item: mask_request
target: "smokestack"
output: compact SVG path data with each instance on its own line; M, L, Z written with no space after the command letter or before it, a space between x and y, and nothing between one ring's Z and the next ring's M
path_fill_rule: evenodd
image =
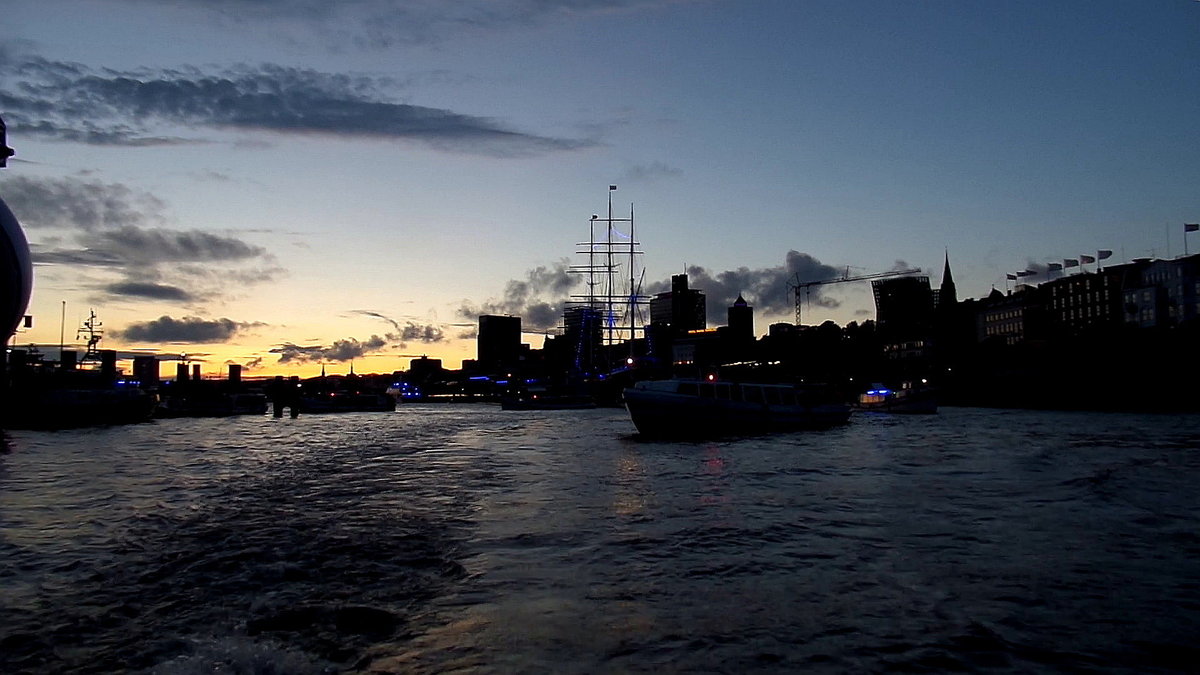
M201 368L200 364L193 364L192 375L192 379L197 382L201 380Z
M188 367L186 363L177 363L176 383L184 383L189 380L188 373Z
M112 350L101 350L101 373L103 377L115 379L117 373L116 364L117 358L116 351Z
M238 364L230 364L228 370L228 380L231 385L239 385L241 382L241 376L242 366Z

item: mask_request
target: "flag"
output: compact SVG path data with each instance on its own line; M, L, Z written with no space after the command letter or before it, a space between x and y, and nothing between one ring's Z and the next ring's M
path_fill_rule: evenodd
M1064 268L1061 263L1048 263L1047 267L1048 271L1060 271Z
M1099 260L1103 260L1111 257L1113 252L1110 250L1100 250L1096 253Z
M1010 274L1006 274L1006 279L1009 280L1016 280L1018 275L1009 273Z
M1185 233L1187 232L1191 232L1200 230L1200 224L1196 223L1184 223L1184 229Z
M1079 266L1079 259L1064 259L1063 264L1065 268L1075 267Z
M609 188L610 191L615 191L617 188L617 186L615 185L610 185Z
M1096 258L1092 256L1084 254L1081 254L1079 257L1080 262L1083 264L1096 263Z
M1025 270L1017 272L1017 276L1020 277L1030 276L1035 274L1035 272L1030 270Z

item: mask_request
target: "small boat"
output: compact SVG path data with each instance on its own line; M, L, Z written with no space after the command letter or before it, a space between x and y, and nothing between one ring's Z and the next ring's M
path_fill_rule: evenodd
M903 414L935 414L938 410L938 400L934 389L924 386L916 386L907 382L899 389L892 389L876 383L866 392L860 395L856 406L859 410Z
M726 435L750 435L773 431L829 428L847 422L852 411L823 388L794 384L733 382L691 379L669 379L639 382L624 390L624 400L632 421L641 435L652 437L688 437Z

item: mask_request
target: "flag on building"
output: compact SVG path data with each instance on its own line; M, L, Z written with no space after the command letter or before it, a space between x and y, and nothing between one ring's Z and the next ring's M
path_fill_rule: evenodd
M1113 252L1110 250L1100 250L1096 253L1099 260L1103 260L1111 257Z
M1082 264L1086 264L1095 263L1097 259L1093 256L1084 254L1079 255L1079 259Z
M1035 273L1029 270L1023 270L1016 273L1018 277L1032 276Z
M1063 264L1065 268L1070 268L1079 266L1079 259L1064 259Z
M1200 223L1194 223L1186 224L1185 222L1184 227L1185 234L1187 232L1191 232L1200 230Z
M1018 275L1010 273L1006 275L1007 280L1016 280Z
M1061 263L1048 263L1047 267L1048 271L1060 271L1064 268Z

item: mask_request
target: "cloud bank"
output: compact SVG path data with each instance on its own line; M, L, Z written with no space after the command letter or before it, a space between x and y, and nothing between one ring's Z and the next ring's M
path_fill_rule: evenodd
M527 272L524 279L508 281L501 298L488 300L478 304L466 300L461 304L457 312L462 318L476 321L480 315L508 315L521 317L523 329L535 331L548 331L557 326L572 292L582 286L582 277L570 272L568 259L562 259L548 267L540 266Z
M185 138L164 133L164 129L196 132L226 130L287 135L320 134L346 138L414 141L439 150L504 157L573 150L594 145L592 141L551 137L518 131L490 118L391 101L386 94L393 84L384 78L330 73L278 65L242 66L217 71L193 67L116 71L0 51L0 109L4 110L11 128L56 140L97 145L145 146L209 141L207 135Z
M442 328L434 324L422 324L406 321L403 325L398 321L378 311L361 309L350 313L378 319L393 328L383 335L373 334L367 339L348 338L335 341L327 345L302 345L291 342L285 342L271 349L270 353L278 355L278 363L331 362L344 362L376 354L386 353L391 356L405 356L394 351L409 348L411 342L430 344L444 342L446 338Z
M232 30L249 25L261 29L263 22L278 28L290 28L294 40L323 40L330 48L343 49L348 45L368 49L384 48L400 44L425 44L460 36L469 36L543 25L556 20L566 20L604 13L629 12L695 0L454 0L359 0L339 3L322 0L128 0L158 7L166 5L199 11L210 17L215 11Z
M78 178L34 178L20 175L7 177L4 197L29 231L41 235L31 246L34 263L45 265L84 266L102 269L120 278L97 286L93 289L104 298L130 298L188 303L200 302L243 289L247 285L270 281L283 275L266 250L234 236L198 230L180 230L163 227L162 201L118 183L106 183Z
M713 272L702 266L690 266L686 269L689 279L689 287L703 292L706 296L707 321L710 326L723 325L727 322L727 310L740 294L754 307L758 315L784 314L790 316L794 311L794 296L790 289L790 283L831 279L841 276L841 270L821 262L809 254L791 250L786 254L784 265L753 269L745 267L717 272ZM821 307L835 308L841 305L836 299L823 295L820 286L814 286L806 300ZM651 295L671 290L670 279L648 285L647 293Z
M190 316L179 319L164 315L157 319L145 322L131 324L123 330L113 332L118 336L130 341L165 343L220 343L227 342L244 329L265 325L260 323L237 322L227 318L208 320Z

